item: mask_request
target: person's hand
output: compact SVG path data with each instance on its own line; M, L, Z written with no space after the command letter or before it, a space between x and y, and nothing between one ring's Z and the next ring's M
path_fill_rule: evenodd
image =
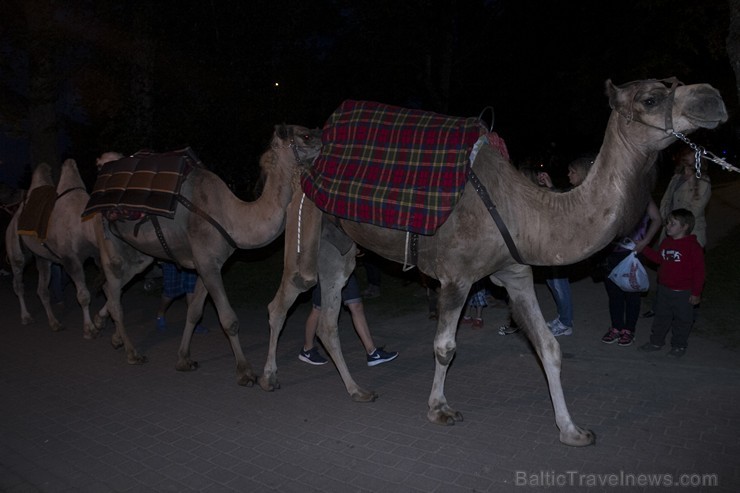
M692 305L697 305L699 304L701 299L700 296L690 295L689 299L689 303Z
M644 239L635 243L635 244L634 252L639 253L650 243Z
M547 187L548 188L553 188L553 184L551 179L548 173L543 171L538 173L537 174L537 181L538 185Z

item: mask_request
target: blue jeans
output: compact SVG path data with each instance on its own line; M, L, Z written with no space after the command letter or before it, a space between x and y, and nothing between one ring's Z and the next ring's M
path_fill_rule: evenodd
M573 311L570 282L568 278L547 278L546 282L552 293L557 308L559 321L564 325L569 327L573 327Z

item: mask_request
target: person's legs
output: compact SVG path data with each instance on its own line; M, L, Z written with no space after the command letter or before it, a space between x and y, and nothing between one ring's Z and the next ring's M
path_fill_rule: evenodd
M314 305L311 310L306 320L305 327L305 334L304 343L303 347L304 351L310 351L315 345L315 337L319 319L320 313L320 309Z
M363 256L362 260L366 273L368 284L367 289L361 294L367 298L375 298L380 296L381 274L380 268L378 264L379 258L375 253L367 251Z
M674 321L672 331L671 346L674 348L686 348L690 331L694 321L694 306L687 302L690 295L690 291L678 291L674 292L675 298L673 304Z
M304 338L304 345L298 356L299 360L314 365L322 365L328 362L324 357L320 355L315 340L319 321L321 305L321 289L318 281L312 294L312 308L306 320Z
M570 283L568 278L547 278L546 282L553 296L557 309L559 322L567 327L573 327L573 312Z
M655 314L651 330L650 342L653 346L662 347L665 343L666 336L671 327L673 321L673 317L670 296L671 290L658 284L656 295Z

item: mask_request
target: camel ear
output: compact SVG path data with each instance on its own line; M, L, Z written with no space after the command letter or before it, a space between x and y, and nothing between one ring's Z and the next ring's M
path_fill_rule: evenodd
M275 125L275 132L279 139L287 139L288 135L288 129L286 125L285 124Z
M612 83L611 79L607 79L605 86L605 92L609 100L609 104L610 108L614 109L617 105L618 93L617 87Z

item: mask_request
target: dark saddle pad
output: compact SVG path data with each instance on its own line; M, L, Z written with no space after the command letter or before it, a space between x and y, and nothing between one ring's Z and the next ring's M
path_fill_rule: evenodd
M302 177L302 187L307 196L326 212L345 219L422 234L432 234L448 217L462 193L466 180L469 155L475 142L486 132L478 118L456 118L429 112L402 108L373 102L347 100L330 117L323 128L321 153Z
M99 173L87 205L82 215L83 217L94 213L115 211L117 217L126 217L132 214L153 214L170 218L174 217L177 204L177 198L182 184L189 171L202 165L190 147L184 149L162 153L155 153L148 151L140 151L131 156L104 164Z
M35 236L42 241L46 240L50 216L55 204L57 196L55 187L50 185L43 185L31 190L28 197L18 218L17 229L18 234L25 235Z

